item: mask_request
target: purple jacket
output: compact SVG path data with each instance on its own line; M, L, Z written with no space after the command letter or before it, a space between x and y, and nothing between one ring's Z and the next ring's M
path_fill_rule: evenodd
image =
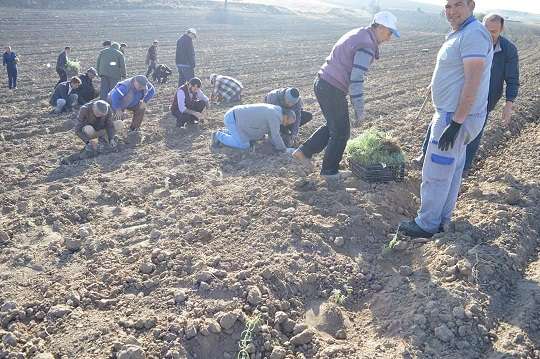
M374 32L369 28L358 28L350 31L341 37L334 46L330 54L318 73L321 78L342 91L346 94L349 92L350 79L355 55L360 48L370 49L373 54L375 59L379 59L379 49Z

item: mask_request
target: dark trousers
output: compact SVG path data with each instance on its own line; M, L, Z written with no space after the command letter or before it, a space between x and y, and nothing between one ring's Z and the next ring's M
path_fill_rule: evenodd
M128 110L133 112L133 116L132 121L130 126L130 130L138 130L140 127L142 123L144 116L146 108L147 107L143 107L140 103L136 105L136 106L128 108Z
M466 157L464 169L464 172L468 172L472 167L472 165L475 159L480 146L481 140L487 121L489 117L489 111L486 116L486 120L482 129L475 139L467 145L466 152ZM431 123L428 127L424 140L422 150L423 155L425 155L427 151L427 148L429 144L429 139L431 132Z
M7 67L8 83L9 90L17 87L17 68L15 67L13 68Z
M326 148L323 160L321 172L322 175L333 175L338 173L339 167L346 144L350 136L350 127L348 103L345 93L330 84L323 79L317 78L314 85L314 91L327 124L318 128L304 144L300 146L300 151L308 158Z
M176 117L177 121L177 125L178 127L182 127L187 123L194 123L199 120L194 116L190 114L182 113L176 110L172 112L175 117ZM202 111L206 108L206 104L204 101L198 100L193 102L193 104L187 109L198 112L204 112Z
M152 60L149 63L146 74L146 77L149 78L149 76L153 73L155 73L157 66L157 62Z
M178 87L179 87L183 85L190 80L195 77L194 70L194 68L192 67L177 66L179 74L179 78Z
M57 67L56 71L59 77L59 80L55 86L56 87L59 83L67 81L67 74L66 70L58 68Z
M101 75L100 86L100 99L103 100L107 101L109 92L115 87L118 82L118 80L103 75L102 77Z

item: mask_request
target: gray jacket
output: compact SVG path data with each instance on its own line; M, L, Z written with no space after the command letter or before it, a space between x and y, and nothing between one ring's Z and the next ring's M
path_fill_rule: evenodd
M248 105L241 105L233 107L230 111L233 111L238 132L245 142L263 139L264 135L269 134L272 143L275 149L279 151L285 151L286 147L280 134L280 129L281 121L283 116L281 107L275 105L265 104L252 104Z
M266 103L276 105L281 107L285 109L289 109L293 111L296 116L296 120L292 127L292 135L297 136L299 132L299 129L301 121L301 112L303 108L303 103L301 97L295 105L291 107L286 105L284 97L287 88L279 88L281 89L276 89L270 92L265 96L264 101Z

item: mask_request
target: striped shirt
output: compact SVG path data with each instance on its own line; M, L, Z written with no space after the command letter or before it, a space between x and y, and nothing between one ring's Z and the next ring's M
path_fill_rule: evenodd
M228 76L223 76L219 75L215 78L213 93L212 91L213 96L218 96L222 98L224 102L230 102L235 99L239 97L243 89L243 85L240 81Z
M362 117L364 110L364 82L365 74L368 70L370 65L374 60L374 52L370 49L364 48L360 48L355 53L350 80L349 91L352 104L358 117Z

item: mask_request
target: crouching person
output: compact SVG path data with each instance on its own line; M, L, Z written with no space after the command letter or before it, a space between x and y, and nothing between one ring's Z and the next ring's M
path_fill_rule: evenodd
M108 103L102 100L95 100L83 105L80 109L77 124L75 128L76 133L81 140L85 143L85 152L90 153L95 153L98 149L98 144L100 140L110 145L114 149L117 145L117 141L116 132L122 128L122 121L117 120L113 120L113 113Z
M168 81L168 77L172 74L172 70L167 66L163 64L161 64L157 66L157 67L154 71L152 76L154 83L163 84L167 82Z
M201 80L195 77L185 84L178 88L170 108L172 113L176 118L178 127L182 127L186 124L200 122L204 120L203 110L209 105L209 98L201 91L202 84Z
M242 95L243 87L242 83L238 80L232 77L214 74L211 74L209 78L211 84L213 89L211 96L211 101L214 101L218 103L224 103L226 104L236 102L240 102Z
M129 128L129 132L135 132L139 130L145 114L147 104L155 95L155 90L153 85L152 85L143 74L127 79L117 84L109 94L108 98L115 116L115 119L119 120L123 118L124 111L128 110L133 112L133 116L131 124Z
M49 101L50 105L54 107L53 113L59 114L64 111L68 111L72 109L78 102L78 90L81 84L81 80L77 77L72 77L70 81L61 82L56 86L54 91Z
M303 103L297 88L286 88L276 89L270 92L265 96L264 101L266 103L276 105L294 112L297 120L292 124L288 126L281 126L281 132L283 140L288 147L291 147L295 145L298 139L299 131L300 127L312 120L313 115L309 112L303 110Z
M249 105L239 105L232 108L225 114L224 118L225 130L212 133L212 147L216 148L222 145L238 149L246 150L250 148L250 142L263 139L265 135L269 135L274 148L278 151L285 151L287 148L280 134L280 125L287 126L293 124L296 119L293 111L284 109L278 106L267 104L253 104Z

